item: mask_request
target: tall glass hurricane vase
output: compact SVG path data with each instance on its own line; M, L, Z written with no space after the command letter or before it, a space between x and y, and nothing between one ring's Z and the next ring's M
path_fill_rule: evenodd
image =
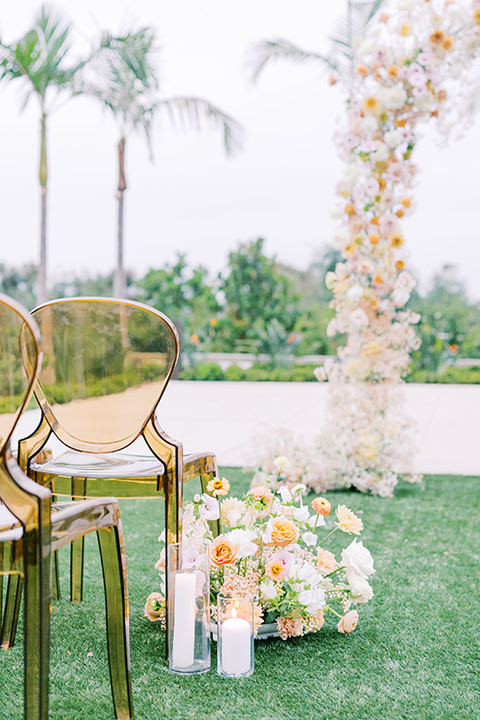
M181 674L194 674L208 671L211 665L210 642L210 576L208 543L184 545L180 543L169 544L167 569L168 573L168 607L169 621L168 626L169 670Z

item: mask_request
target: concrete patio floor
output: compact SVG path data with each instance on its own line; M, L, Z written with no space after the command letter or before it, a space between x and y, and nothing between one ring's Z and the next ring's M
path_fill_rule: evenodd
M319 435L325 422L325 409L328 385L317 383L201 382L176 381L170 384L159 407L158 418L166 432L182 441L186 451L213 450L216 454L220 465L244 466L256 435L264 432L267 426L274 429L285 428L309 442ZM428 385L406 384L406 409L416 424L416 440L418 448L415 471L424 473L480 475L480 447L479 432L480 386L466 385Z
M183 442L185 452L210 451L216 453L219 465L242 466L247 464L256 437L265 433L267 429L286 429L309 444L320 434L325 422L325 408L328 388L326 384L313 383L209 382L171 381L158 409L158 419L164 430L171 436ZM418 451L415 461L415 470L422 473L480 475L480 451L479 430L480 386L468 385L426 385L406 384L406 409L416 424L416 439ZM38 411L30 411L22 417L15 437L25 436L34 429L38 421ZM56 443L49 440L49 446L56 452Z

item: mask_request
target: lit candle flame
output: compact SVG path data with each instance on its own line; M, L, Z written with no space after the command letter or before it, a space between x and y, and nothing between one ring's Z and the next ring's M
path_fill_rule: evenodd
M232 616L233 618L237 618L237 610L239 609L240 605L239 601L236 601L232 609Z

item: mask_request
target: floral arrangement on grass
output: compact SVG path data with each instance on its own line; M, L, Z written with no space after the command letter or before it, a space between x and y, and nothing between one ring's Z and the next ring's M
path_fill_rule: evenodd
M290 490L284 485L277 490L279 474L288 468L288 459L280 457L275 460L276 473L266 486L252 488L241 498L227 497L230 485L226 478L212 480L207 488L210 494L196 495L193 501L185 505L183 520L184 559L193 566L205 540L211 541L210 548L212 598L218 595L253 596L255 611L255 633L263 623L276 623L282 640L322 629L326 613L335 616L339 633L351 633L358 623L357 607L368 602L374 595L368 579L374 572L372 555L356 537L341 552L340 562L329 549L327 541L336 532L359 536L363 529L363 521L344 505L336 507L334 527L328 531L324 529L332 508L325 498L317 497L308 505L304 503L305 486L300 484ZM147 600L144 614L151 620L165 622L165 548L156 567L160 572L162 592L152 593ZM220 520L221 532L217 537L213 536L208 522ZM216 605L212 602L211 609L212 619L216 620ZM159 539L164 542L164 534Z

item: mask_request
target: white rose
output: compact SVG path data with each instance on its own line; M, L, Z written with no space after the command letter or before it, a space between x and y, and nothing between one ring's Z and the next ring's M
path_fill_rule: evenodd
M303 604L308 614L312 616L317 614L319 610L325 607L325 592L320 588L312 589L301 591L298 598L300 604Z
M342 250L350 244L351 238L349 230L346 228L340 228L335 234L333 238L333 243L336 249Z
M350 570L351 571L356 574L355 575L364 580L366 579L375 572L373 565L373 559L368 549L363 546L363 542L355 540L345 549L341 552L342 564L347 568L347 578Z
M330 271L329 270L326 274L325 279L325 286L329 289L333 289L334 286L337 280L337 278L334 272Z
M412 275L407 271L402 271L398 276L395 282L395 289L398 288L403 289L410 293L416 286L416 282Z
M237 554L237 558L239 559L252 556L258 551L258 546L253 541L257 536L252 530L235 529L225 534L232 544L238 547Z
M372 115L370 115L361 120L360 124L360 128L361 132L365 135L370 136L374 134L378 128L378 120Z
M399 84L393 87L385 89L382 94L382 100L384 105L389 109L400 109L405 103L407 99L407 93L402 85Z
M372 154L372 158L377 162L383 162L387 160L390 154L389 150L387 146L384 142L380 141L375 141L375 148Z
M370 585L367 580L363 579L354 579L353 584L351 582L350 584L352 599L353 604L364 604L373 598L374 594L372 589Z
M367 39L362 41L358 49L358 54L361 56L369 54L375 49L375 44L373 40L371 39Z
M353 326L359 329L368 326L369 322L367 314L361 308L357 308L349 314L349 318Z
M358 284L354 284L348 289L346 294L348 299L354 302L358 302L362 298L364 294L364 288Z
M400 130L393 130L385 133L384 138L385 143L391 148L393 148L398 145L399 145L402 140L402 136Z
M391 298L393 302L396 307L403 307L408 301L410 297L410 293L402 288L395 288L392 293Z
M360 172L357 166L352 164L347 167L344 173L344 181L348 184L354 183L357 179L360 173Z
M415 98L415 104L418 110L422 112L432 112L435 108L435 98L430 94L432 93L428 92Z

